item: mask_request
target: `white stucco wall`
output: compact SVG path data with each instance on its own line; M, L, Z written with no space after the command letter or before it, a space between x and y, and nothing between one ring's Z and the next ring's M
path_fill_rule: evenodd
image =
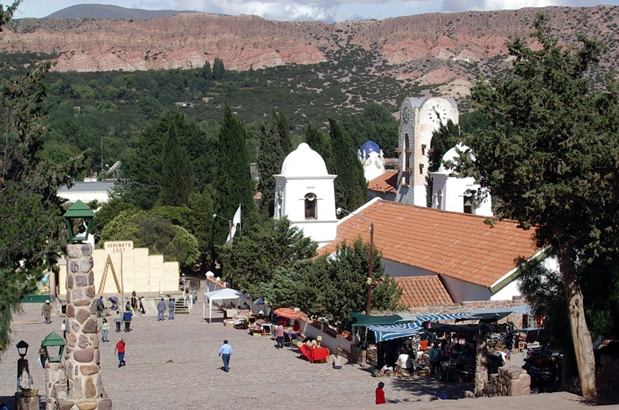
M513 298L521 296L519 288L520 280L516 279L503 288L493 295L492 294L491 300L513 300Z

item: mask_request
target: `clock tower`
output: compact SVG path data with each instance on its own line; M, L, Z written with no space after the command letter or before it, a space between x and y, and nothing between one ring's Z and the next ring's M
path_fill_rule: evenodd
M415 98L409 97L404 100L400 112L400 119L398 149L396 150L399 154L398 166L399 174L396 201L410 203L420 206L427 206L430 193L428 193L429 179L429 170L431 155L433 133L439 128L441 124L446 124L448 120L458 124L458 114L457 105L454 99L437 97L429 98Z

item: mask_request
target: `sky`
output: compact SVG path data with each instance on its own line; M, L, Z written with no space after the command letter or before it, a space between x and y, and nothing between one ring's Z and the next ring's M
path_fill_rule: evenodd
M446 13L473 10L493 10L516 9L528 7L563 6L592 6L600 4L608 4L619 5L619 0L596 1L592 0L315 0L311 1L295 0L273 0L267 1L245 0L23 0L14 17L19 18L33 17L38 18L45 17L59 10L73 5L90 3L99 4L111 4L129 8L160 10L190 10L231 15L250 14L261 16L266 19L287 21L316 20L323 21L328 23L355 20L383 19L393 17L438 12ZM0 5L12 4L12 1L0 0Z

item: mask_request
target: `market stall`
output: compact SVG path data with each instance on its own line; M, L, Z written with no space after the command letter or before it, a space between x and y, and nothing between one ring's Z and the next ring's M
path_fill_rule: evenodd
M213 301L218 300L218 301L229 300L237 300L237 306L238 304L238 300L245 295L241 292L233 289L225 288L217 291L207 292L203 294L203 320L206 320L205 315L207 299L208 300L209 310L209 324L212 320L212 309Z

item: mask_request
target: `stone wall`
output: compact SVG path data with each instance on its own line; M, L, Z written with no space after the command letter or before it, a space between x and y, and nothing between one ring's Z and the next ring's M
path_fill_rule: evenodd
M505 366L499 368L498 373L490 374L481 395L488 397L499 396L523 396L530 395L530 385L531 381L530 377L524 369L516 366Z
M411 308L407 309L409 313L414 314L443 313L444 314L466 312L473 310L498 309L519 306L527 303L524 299L516 299L512 300L501 300L471 301L446 305L430 305L421 307ZM523 315L519 313L513 313L499 321L503 323L509 320L518 328L526 327L523 322Z

